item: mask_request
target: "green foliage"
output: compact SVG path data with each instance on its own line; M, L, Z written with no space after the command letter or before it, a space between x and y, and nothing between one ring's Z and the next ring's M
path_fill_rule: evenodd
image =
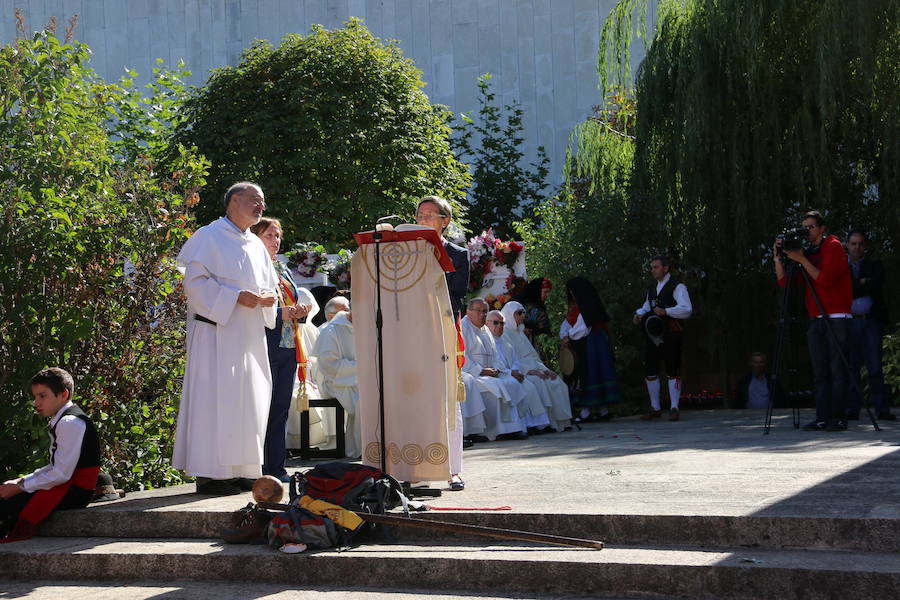
M558 196L542 203L535 208L535 219L518 222L515 226L525 245L528 272L533 276L550 276L555 284L547 304L552 323L560 323L566 311L565 280L575 276L584 276L594 284L613 319L611 334L619 368L625 367L636 359L641 340L634 340L630 317L639 302L643 289L644 263L652 251L653 238L646 239L643 216L631 201L630 194L635 144L633 136L635 107L633 98L621 90L610 96L605 108L576 127L570 139L564 189Z
M0 428L0 461L9 476L30 470L46 460L46 426L32 409L28 380L39 368L58 365L72 372L76 382L75 400L93 417L101 436L104 466L122 487L157 486L180 481L170 464L171 444L183 365L183 303L176 289L178 277L171 260L193 225L187 206L195 200L207 164L193 149L169 144L185 71L160 71L146 99L133 89L133 72L116 85L104 82L84 66L90 51L83 43L61 44L53 35L43 32L0 48L0 191L0 309Z
M883 359L882 363L885 383L888 388L888 399L892 396L896 398L898 393L900 393L900 332L896 332L885 336L883 340Z
M417 198L431 193L458 202L470 180L465 166L457 161L450 150L446 108L431 105L423 90L419 72L394 43L383 44L359 20L351 20L342 28L330 31L315 25L309 35L287 35L276 48L260 41L244 52L238 66L218 69L186 106L186 120L178 135L183 143L193 142L213 163L197 217L206 223L222 213L221 197L229 185L243 178L259 182L268 196L267 214L280 218L288 241L320 240L332 251L352 243L352 233L373 228L376 218L393 213L412 216Z
M693 295L701 311L694 318L711 326L705 350L711 358L743 360L744 351L772 343L759 332L773 331L777 304L769 252L775 234L786 224L797 225L797 215L814 207L826 214L829 230L840 235L851 226L865 228L884 252L900 242L900 105L900 0L663 0L657 3L655 31L636 79L637 111L632 213L641 212L645 229L659 237L659 246L673 248L684 266L705 275ZM621 0L604 28L600 59L603 89L627 82L631 64L627 52L635 27L644 28L649 0ZM603 164L600 155L588 162Z
M495 104L495 95L490 88L490 73L478 78L480 108L478 122L464 114L451 145L461 158L471 160L475 184L470 194L468 217L474 231L492 228L500 238L512 234L512 224L515 220L531 217L534 207L546 197L542 191L546 188L549 160L542 146L538 147L537 160L526 168L522 163L524 155L521 149L523 138L523 111L516 102L501 108Z

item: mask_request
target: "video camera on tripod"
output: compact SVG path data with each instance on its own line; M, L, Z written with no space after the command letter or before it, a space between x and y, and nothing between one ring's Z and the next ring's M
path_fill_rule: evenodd
M776 236L776 239L781 241L779 256L783 261L789 260L784 251L804 250L804 243L808 238L808 230L804 227L795 227L786 229Z

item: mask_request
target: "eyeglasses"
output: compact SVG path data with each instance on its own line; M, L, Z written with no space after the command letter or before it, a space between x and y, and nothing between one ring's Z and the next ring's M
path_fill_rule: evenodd
M505 325L505 322L503 321L494 320L490 320L486 322L496 325L501 325L499 326Z
M416 218L424 220L425 219L431 219L435 218L440 219L446 218L444 216L438 213L417 213Z

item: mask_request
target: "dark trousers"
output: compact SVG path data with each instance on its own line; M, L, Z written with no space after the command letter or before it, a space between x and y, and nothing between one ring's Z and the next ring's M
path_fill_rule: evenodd
M869 318L855 318L850 323L850 336L848 345L850 368L850 377L854 379L856 383L848 382L847 405L847 414L858 414L861 406L861 369L864 364L867 371L868 391L870 402L879 416L890 412L884 381L882 363L882 348L883 326L877 319Z
M4 536L12 529L26 505L32 503L29 510L40 515L48 514L55 510L62 510L82 508L86 507L90 501L93 494L93 489L88 490L66 484L67 489L60 499L58 495L22 492L8 499L0 499L0 537ZM43 506L37 506L33 503L41 503ZM42 519L34 519L40 522ZM36 525L40 523L32 523Z
M652 341L648 339L645 354L645 376L650 377L658 376L659 372L660 362L664 362L667 376L671 378L679 376L683 341L683 332L666 331L663 336L663 343L658 346Z
M847 369L841 356L841 352L846 357L851 324L851 319L835 319L811 318L808 325L807 337L814 378L814 390L816 405L816 420L827 422L845 418L846 406L846 390L849 382ZM829 323L834 335L833 337L828 331Z
M286 458L286 446L285 441L287 422L293 394L294 381L297 374L296 350L292 348L269 348L269 359L272 378L272 392L264 444L264 463L262 467L262 474L280 477L286 475L286 470L284 465Z

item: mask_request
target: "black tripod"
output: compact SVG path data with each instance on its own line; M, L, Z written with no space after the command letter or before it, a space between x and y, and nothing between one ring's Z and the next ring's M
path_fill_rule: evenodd
M768 435L771 428L775 390L782 357L787 319L789 310L789 302L795 273L799 269L819 311L824 321L828 334L837 347L840 358L847 373L847 377L861 397L863 404L875 430L880 432L880 428L872 412L870 403L868 398L863 398L858 382L852 375L849 363L839 343L820 297L814 286L809 274L795 262L782 258L785 263L785 285L779 317L774 356L773 374L769 386L769 396L764 425L764 434ZM800 425L799 408L795 406L792 410L794 428L799 429ZM836 393L845 393L842 389Z

